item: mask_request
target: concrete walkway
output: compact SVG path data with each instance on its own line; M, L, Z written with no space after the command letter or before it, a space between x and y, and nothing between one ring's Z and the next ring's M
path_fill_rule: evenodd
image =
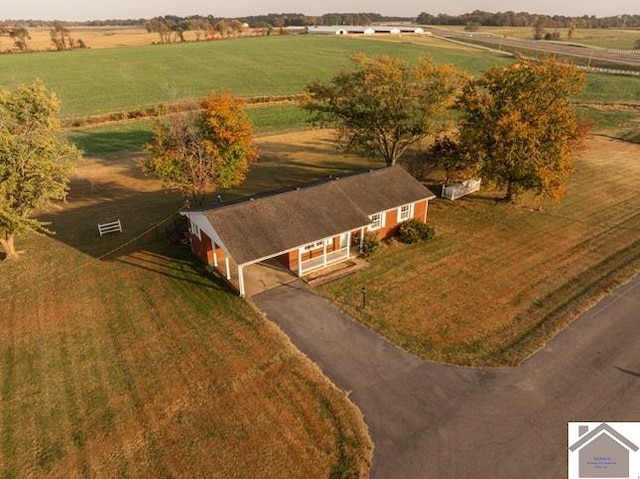
M640 276L633 281L619 288L575 322L526 363L516 369L471 369L425 362L384 340L316 295L299 281L282 286L253 297L254 303L285 331L296 345L322 368L337 385L346 391L363 412L375 445L371 478L455 478L465 477L524 478L567 477L567 421L640 421Z

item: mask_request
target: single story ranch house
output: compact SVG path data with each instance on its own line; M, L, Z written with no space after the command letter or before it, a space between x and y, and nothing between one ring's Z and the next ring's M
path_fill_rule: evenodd
M331 178L286 191L266 193L252 198L181 212L188 219L191 248L202 261L212 267L236 289L241 296L245 295L244 268L273 258L300 277L306 274L346 260L357 252L366 231L373 231L381 239L391 236L398 224L411 218L426 220L429 200L436 196L399 166L394 166L338 178Z

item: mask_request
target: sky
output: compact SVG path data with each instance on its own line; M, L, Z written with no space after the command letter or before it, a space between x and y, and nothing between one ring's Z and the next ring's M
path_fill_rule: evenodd
M384 15L416 17L422 10L432 14L445 13L454 15L472 11L477 9L492 12L512 10L546 14L611 16L622 14L640 14L640 2L636 0L568 0L456 0L432 0L421 2L414 0L331 0L229 0L225 1L205 0L83 0L25 0L13 1L3 0L0 9L0 19L81 20L144 18L170 14L182 16L197 14L224 17L235 17L274 13L300 13L312 15L334 12L376 12Z

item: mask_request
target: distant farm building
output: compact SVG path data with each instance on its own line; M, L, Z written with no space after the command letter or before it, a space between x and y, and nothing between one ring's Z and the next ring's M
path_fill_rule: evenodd
M360 34L367 35L382 34L399 35L405 33L410 34L431 35L431 32L426 32L423 28L410 25L373 25L369 26L339 25L334 26L318 26L308 27L308 33L318 35L356 35ZM292 27L290 31L299 31L300 27Z

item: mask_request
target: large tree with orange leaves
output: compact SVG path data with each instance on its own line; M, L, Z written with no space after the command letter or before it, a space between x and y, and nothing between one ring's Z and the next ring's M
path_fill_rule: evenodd
M153 140L145 147L151 156L141 161L141 167L145 172L156 174L164 183L167 188L178 189L197 206L201 206L208 195L240 185L245 179L249 166L257 157L257 151L253 143L253 126L240 101L227 93L218 95L212 93L203 103L201 112L194 114L173 116L166 122L159 123L155 126Z
M571 65L549 58L541 61L522 60L506 68L495 67L467 84L458 102L458 106L462 111L459 124L460 143L464 152L479 163L481 177L505 188L505 201L515 201L524 191L532 191L539 197L550 197L556 200L563 196L566 179L575 168L571 157L582 147L588 129L587 125L579 118L571 104L572 97L581 93L584 85L584 75Z

